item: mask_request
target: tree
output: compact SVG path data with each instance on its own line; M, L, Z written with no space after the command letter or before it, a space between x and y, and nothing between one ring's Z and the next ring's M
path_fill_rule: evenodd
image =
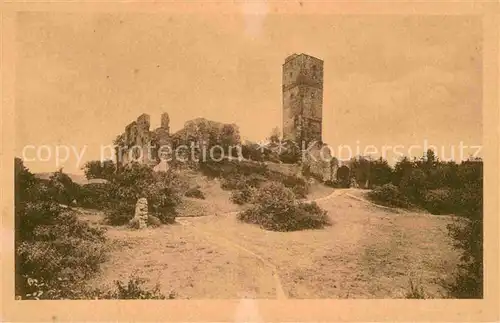
M370 169L369 182L370 186L381 186L386 184L391 183L393 170L390 166L387 161L381 157L376 160L372 160L370 163Z
M78 185L74 183L68 175L64 173L62 168L52 174L52 176L49 179L49 189L51 192L53 197L55 197L56 201L60 203L69 205L74 199L78 197L79 189Z
M394 168L394 170L392 178L392 183L398 187L400 183L404 176L408 175L413 169L414 168L414 164L408 157L404 156L396 164Z
M228 155L230 153L230 149L231 149L231 153L234 157L237 153L236 146L240 144L240 140L241 141L239 132L235 125L225 124L222 128L220 132L220 142L219 144L223 147L224 153L225 151Z
M355 178L358 184L362 186L369 186L369 181L370 177L371 167L372 160L368 157L360 156L351 159L351 173ZM368 182L368 185L365 184Z
M463 186L454 190L454 202L456 205L456 214L462 217L466 218L465 226L463 221L458 221L448 226L449 234L453 238L455 248L461 250L461 261L458 272L455 276L455 281L448 286L451 296L461 298L483 298L483 222L483 178L482 171L484 163L480 160L470 160L462 162L458 167L458 176Z
M401 181L399 185L400 190L405 194L407 198L416 203L423 201L427 188L427 176L425 172L418 168L410 170L411 172L405 174Z
M87 179L97 179L95 178L110 180L114 176L116 169L116 164L112 160L108 160L102 161L94 160L96 161L90 161L86 163L83 168L85 175Z

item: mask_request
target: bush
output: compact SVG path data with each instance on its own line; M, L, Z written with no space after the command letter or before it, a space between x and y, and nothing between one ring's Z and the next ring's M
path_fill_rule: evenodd
M186 191L184 195L187 197L190 197L200 199L205 199L205 195L204 194L199 188L200 187L194 187L196 188L192 188Z
M156 285L153 289L149 289L143 286L146 280L141 278L135 277L131 277L127 282L115 281L115 289L104 293L100 291L94 291L93 294L94 294L92 298L103 299L147 299L162 300L167 299L167 297L160 292L159 285ZM168 296L168 299L175 299L175 295L172 291Z
M81 186L77 199L78 205L87 208L102 210L107 208L109 203L112 186L106 183L97 183L95 184L88 184Z
M403 177L399 185L400 191L405 195L407 199L416 204L422 202L426 193L427 187L427 175L423 170L419 169L414 169Z
M154 181L151 183L143 190L144 194L148 201L149 213L159 218L163 223L168 224L174 223L177 213L176 208L182 202L180 188L182 184L178 176L172 173L159 173L154 175Z
M181 191L185 183L173 172L162 172L156 173L149 167L145 165L132 164L131 166L124 169L113 177L109 186L108 201L106 206L108 223L115 225L122 225L127 223L133 216L137 200L142 197L146 198L148 202L148 211L150 215L154 215L164 223L173 223L177 214L176 209L181 201Z
M134 217L135 211L135 205L124 202L125 203L113 203L113 209L107 211L105 215L106 222L111 225L123 225L128 223Z
M174 224L177 216L177 211L173 209L169 208L165 208L161 210L160 210L155 214L158 219L164 224Z
M160 219L154 216L150 215L148 217L147 225L153 227L157 227L161 226L162 223Z
M400 191L395 185L391 184L387 184L376 188L370 192L368 196L372 200L376 203L391 207L399 207L406 208L410 206L410 202L408 200Z
M126 284L119 281L115 281L116 287L116 291L110 294L109 298L114 299L163 299L167 298L159 292L159 286L157 286L151 291L143 288L143 284L145 280L137 278L130 279Z
M220 162L209 161L200 164L200 168L203 173L210 177L218 177L222 178L221 184L221 188L225 190L245 190L247 185L256 188L268 181L275 181L283 183L287 187L291 189L298 198L305 198L308 192L308 186L305 179L297 176L284 174L280 172L269 170L266 164L244 161L231 161L225 160ZM243 193L235 193L236 196ZM238 196L234 198L238 201Z
M282 184L277 182L272 182L264 185L257 191L253 200L253 205L238 215L239 220L249 223L260 225L262 228L275 231L290 231L306 229L314 229L321 228L330 223L325 211L320 208L314 203L309 204L303 203L298 203L293 192Z
M427 191L424 195L423 204L426 210L433 214L448 214L453 212L454 206L452 202L452 195L450 190L442 188L444 189L439 189Z
M271 180L281 182L285 187L290 188L297 198L305 198L307 195L309 189L308 184L305 178L293 175L286 175L278 172L274 172L270 174Z
M52 198L57 202L62 204L69 205L77 198L79 194L80 186L74 183L71 178L60 169L52 174L49 180L49 192Z
M409 281L409 288L407 292L405 294L405 298L408 299L423 299L427 298L425 294L424 289L422 283L418 280L414 281L410 276Z
M318 229L330 224L330 220L327 214L327 211L322 209L318 206L316 202L312 202L310 203L298 203L296 209L296 213L293 219L296 222L290 226L293 227L303 229L307 228L310 229Z
M242 205L247 203L250 202L253 196L255 190L256 189L249 185L247 185L243 188L238 190L232 191L231 196L231 201L235 203L236 204Z
M461 220L457 220L448 226L449 235L453 239L455 248L461 251L460 264L457 271L454 276L454 281L447 286L451 297L460 298L483 298L483 229L483 195L482 176L474 178L470 178L467 183L463 188L454 190L453 196L453 200L456 207L456 214L462 217Z
M245 176L241 175L236 175L232 177L223 178L221 182L221 188L225 190L235 190L244 188L246 185L246 180Z
M15 289L16 295L22 299L46 299L75 298L77 293L75 286L95 273L105 259L104 236L104 230L92 227L87 223L80 221L71 209L63 209L58 205L60 196L54 196L41 181L36 179L24 166L21 160L16 159L15 166L15 185L16 189L15 208L15 252L16 272Z
M140 229L140 224L139 219L134 217L135 218L133 218L129 221L127 225L128 225L129 228L134 229Z

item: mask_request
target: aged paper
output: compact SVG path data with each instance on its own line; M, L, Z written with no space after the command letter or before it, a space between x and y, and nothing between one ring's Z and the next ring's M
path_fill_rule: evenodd
M2 317L6 322L75 321L229 321L233 322L304 321L499 321L498 307L498 86L499 8L497 2L363 2L317 1L55 2L3 2L2 7Z

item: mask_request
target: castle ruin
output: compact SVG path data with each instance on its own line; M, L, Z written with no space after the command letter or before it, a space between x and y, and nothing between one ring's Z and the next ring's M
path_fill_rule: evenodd
M235 145L240 144L240 138L238 126L234 124L223 123L202 118L198 118L186 121L183 128L172 134L170 132L170 119L167 113L161 114L161 126L151 131L150 128L150 116L147 114L140 115L137 119L126 126L125 131L116 138L115 143L115 154L117 165L120 168L134 162L151 166L156 170L164 170L168 168L164 161L178 156L172 155L175 148L180 145L186 145L190 148L193 143L195 152L199 152L202 148L219 143L223 145L228 142L228 138L232 138L230 144ZM185 153L190 157L190 152L186 150L181 150L179 157L186 158Z
M137 120L132 122L125 127L125 131L115 139L116 151L116 159L118 167L126 165L133 160L134 161L152 166L157 165L160 159L158 153L158 148L170 144L171 141L168 112L161 115L161 126L150 132L150 116L147 114L140 115Z

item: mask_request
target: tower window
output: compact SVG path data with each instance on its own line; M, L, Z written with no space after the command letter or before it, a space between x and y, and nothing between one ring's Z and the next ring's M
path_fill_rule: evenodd
M293 73L292 72L289 73L290 77L290 79L293 75Z
M290 96L291 99L295 98L294 97L294 93L291 93Z

